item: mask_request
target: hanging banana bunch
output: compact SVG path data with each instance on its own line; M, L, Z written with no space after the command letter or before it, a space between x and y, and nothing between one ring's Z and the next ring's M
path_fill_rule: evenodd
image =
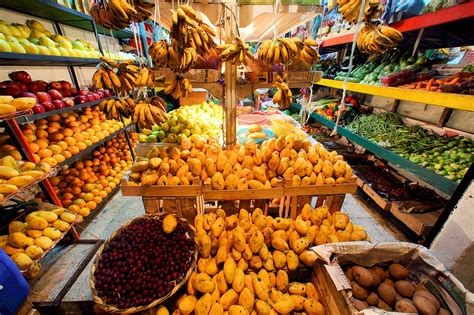
M236 36L235 43L231 44L222 44L215 47L219 53L218 57L222 60L226 62L230 62L234 64L238 64L242 63L247 66L247 59L253 59L253 55L250 51L250 46L243 41L240 36Z
M303 43L303 48L299 50L298 57L303 63L310 67L319 62L320 58L320 56L317 50L313 48L313 46L317 46L319 44L313 39L305 39Z
M177 75L174 79L171 84L167 86L163 92L166 94L171 94L174 99L178 99L180 97L186 97L188 93L192 93L192 86L190 82L187 78L180 76L182 75Z
M146 101L142 101L137 104L134 109L132 116L132 122L138 124L140 128L146 128L151 129L155 124L161 126L168 118L166 112L166 103L159 97L156 96Z
M281 38L276 41L272 39L264 40L257 51L257 57L263 62L271 66L277 64L286 64L290 62L296 50L294 43L289 39L285 38ZM291 44L294 51L291 50L286 46ZM288 43L285 42L288 40Z
M162 68L166 68L168 65L168 60L170 56L168 51L169 47L166 40L164 39L153 43L149 49L148 52L152 60L155 67Z
M273 86L277 87L277 92L274 94L273 99L273 103L279 105L281 109L285 109L290 107L293 101L292 97L292 93L290 89L289 88L287 81L288 81L288 77L287 73L278 73L275 77L273 84Z
M360 8L362 4L362 0L337 0L339 7L339 12L346 21L352 24L358 23L357 22L359 15ZM362 22L369 22L373 19L377 18L381 14L381 9L380 0L366 0L363 11Z
M152 88L154 85L154 71L147 66L143 66L143 67L137 75L134 84L135 87L148 87Z
M131 98L118 98L120 99L115 99L103 100L99 105L99 109L106 114L107 119L112 120L111 119L120 120L120 116L126 117L130 117L133 112L135 107L135 101Z
M118 29L122 29L128 27L131 22L142 22L148 20L151 15L151 9L155 6L153 4L142 1L124 0L109 0L106 5L105 0L92 5L90 10L90 14L94 19L96 23L107 28Z
M373 54L378 55L382 54L387 50L396 47L403 39L402 33L395 29L391 27L383 25L376 26L372 24L366 24L359 33L357 40L357 47L363 52L369 54Z
M193 47L198 53L207 53L210 48L214 46L214 42L213 38L216 34L212 27L204 23L198 12L188 5L181 5L172 15L172 24L170 30L170 37L176 40L178 48Z
M118 93L126 94L133 90L138 75L139 67L133 64L136 62L133 60L124 60L119 63L116 61L102 55L101 59L103 62L99 64L98 68L94 74L92 79L93 83L93 87L97 89L106 88L114 90ZM116 68L118 72L114 72Z

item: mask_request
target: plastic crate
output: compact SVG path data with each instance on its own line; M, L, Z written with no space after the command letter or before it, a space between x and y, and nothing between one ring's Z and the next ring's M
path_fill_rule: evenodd
M5 315L14 314L20 307L28 295L30 288L22 274L13 262L3 250L0 250L0 314Z

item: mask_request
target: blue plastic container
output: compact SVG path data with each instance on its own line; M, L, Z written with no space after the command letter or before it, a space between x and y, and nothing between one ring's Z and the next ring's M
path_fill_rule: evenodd
M263 142L264 141L274 137L274 133L271 131L267 129L263 129L262 132L266 134L267 136L266 138L260 139L253 139L255 143L257 143L258 144ZM245 144L248 140L250 140L249 138L245 138L241 136L243 133L248 132L248 128L244 128L240 130L239 130L237 134L239 141L241 144Z
M30 288L27 282L17 267L4 251L0 249L0 314L5 315L14 314L25 300L29 293Z

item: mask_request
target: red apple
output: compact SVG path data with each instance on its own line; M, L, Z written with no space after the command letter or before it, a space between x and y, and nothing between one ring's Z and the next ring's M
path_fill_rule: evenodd
M52 102L56 110L57 109L64 108L65 106L65 105L61 100L55 99L57 100L53 100Z
M44 106L40 104L36 104L32 109L35 114L44 113L46 110Z
M55 107L53 103L51 102L45 102L41 104L45 109L46 111L50 111L55 110Z
M80 90L79 93L79 95L86 95L90 92L87 90Z
M94 98L94 100L99 100L100 98L99 94L97 93L92 93L92 94Z
M74 106L74 100L72 98L66 97L62 99L62 100L66 107Z
M28 84L28 91L34 93L36 93L40 91L40 84L36 81L33 82Z
M28 84L32 82L30 75L27 72L23 71L18 71L10 73L9 72L9 76L12 80L26 84Z
M48 89L48 94L50 94L52 99L55 100L59 100L63 97L59 91L55 89L50 89L49 91Z
M70 88L69 91L70 95L73 96L77 95L78 94L78 90L75 88Z
M19 87L21 92L27 92L28 90L28 86L26 84L22 83L17 83Z
M93 94L91 93L85 96L87 97L89 102L91 102L95 100L95 98Z
M40 103L51 102L51 95L45 92L37 92L36 94L37 98Z
M48 83L42 80L38 80L34 82L37 82L39 86L39 90L42 92L46 92L48 85Z
M9 81L4 81L0 82L0 89L4 89L7 88L9 83L13 81L7 80Z
M70 82L62 80L61 82L60 80L60 83L63 89L71 89L72 85Z
M104 92L100 91L96 93L98 94L100 99L104 98L105 95Z
M88 100L87 96L83 95L79 95L74 98L75 105L76 104L82 104L88 102Z
M0 95L9 95L15 97L17 97L21 92L18 86L11 86L13 87L9 87L2 89L0 89Z
M63 97L69 97L70 95L70 94L68 89L62 89L58 90L61 94Z
M106 89L105 88L104 93L105 97L110 97L111 95L111 94L110 90Z
M57 90L62 88L62 86L60 82L56 81L51 81L48 85L49 88L51 89L55 89Z
M37 103L38 103L38 99L36 95L34 93L26 92L22 92L21 95L23 97L28 97L35 98Z

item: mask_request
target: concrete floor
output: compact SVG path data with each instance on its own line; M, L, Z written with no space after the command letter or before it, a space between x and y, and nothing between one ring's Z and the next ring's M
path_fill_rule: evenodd
M81 263L87 259L87 255L95 250L93 244L79 244L57 249L57 254L49 254L43 263L45 268L41 275L31 283L32 291L30 298L33 302L50 302L60 295L61 290ZM120 191L107 205L81 233L81 240L105 240L118 228L132 219L145 213L141 197L123 197ZM342 211L348 213L353 222L366 228L371 241L375 243L391 241L406 241L405 237L401 233L394 230L384 218L374 210L367 207L357 195L348 195L345 200ZM61 306L64 311L74 313L80 313L83 309L79 306L92 300L89 281L92 259L64 296L62 300Z

